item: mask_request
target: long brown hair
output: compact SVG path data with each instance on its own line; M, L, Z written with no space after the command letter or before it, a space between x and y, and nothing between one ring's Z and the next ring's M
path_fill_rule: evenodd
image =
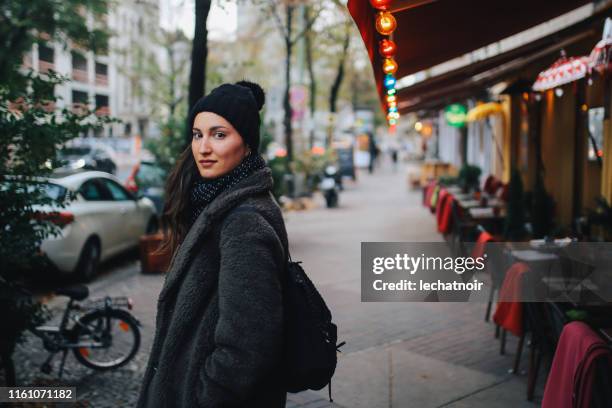
M181 242L183 241L189 229L189 218L190 214L189 207L189 191L198 174L198 172L192 152L190 144L181 154L179 158L167 179L165 187L165 196L163 211L161 219L162 229L164 236L163 240L158 250L161 253L168 253L172 256Z

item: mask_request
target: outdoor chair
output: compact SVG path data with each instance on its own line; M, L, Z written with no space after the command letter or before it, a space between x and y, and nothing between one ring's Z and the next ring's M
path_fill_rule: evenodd
M472 250L472 257L476 258L487 254L486 271L489 275L490 281L491 282L485 316L485 322L489 322L494 296L498 293L504 279L506 270L510 266L506 255L501 250L501 245L491 245L492 244L501 242L502 237L491 235L479 224L476 229L479 233L478 238Z
M449 242L453 253L456 256L465 256L467 253L464 242L474 241L474 237L478 223L471 219L468 219L463 213L463 211L458 204L456 200L451 199L451 230L449 238Z
M567 321L562 308L556 304L548 302L524 302L526 332L529 332L531 336L529 362L527 388L526 395L528 401L533 401L540 368L543 359L549 364L551 363L563 328ZM518 370L518 364L514 367Z

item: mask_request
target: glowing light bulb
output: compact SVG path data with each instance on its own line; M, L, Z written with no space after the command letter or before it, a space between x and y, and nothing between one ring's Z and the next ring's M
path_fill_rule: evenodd
M376 29L380 34L384 35L388 35L392 34L395 29L396 29L397 25L396 19L394 18L392 14L386 11L381 11L378 15L376 21Z
M384 84L387 89L394 88L394 87L396 83L396 79L391 75L388 75L385 77Z
M389 6L392 0L370 0L370 2L371 6L379 10L386 10Z
M391 40L387 39L382 39L379 43L379 54L383 57L388 58L393 57L396 53L397 47L395 42Z
M386 58L383 64L383 70L385 74L393 74L397 71L398 67L398 65L395 61L395 60L391 58Z

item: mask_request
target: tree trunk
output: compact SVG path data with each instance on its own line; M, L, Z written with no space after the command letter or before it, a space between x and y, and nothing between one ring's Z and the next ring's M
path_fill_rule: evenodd
M292 32L292 20L294 7L290 5L286 5L286 18L287 30L285 40L286 51L285 70L285 88L283 101L284 113L284 119L283 121L285 133L285 140L287 152L287 163L289 164L293 159L292 127L291 118L292 120L292 109L290 103L290 75L292 50L293 44L291 40Z
M350 33L348 25L343 43L343 47L339 63L337 73L331 88L330 93L329 105L330 112L333 116L336 112L336 104L339 92L344 76L344 66L346 58L348 53L348 49L350 44ZM334 127L330 126L327 141L328 148L331 144L333 132L333 128Z
M207 19L210 9L212 0L195 0L195 28L191 58L191 65L188 102L189 111L195 104L205 93L206 63L207 55L208 51L207 46ZM191 135L190 122L186 127L186 142L190 141Z
M312 127L310 131L309 140L309 145L312 150L314 143L314 135L315 131L314 126L314 117L316 109L316 78L314 72L312 50L312 38L313 33L311 29L308 29L308 31L305 35L306 59L307 66L310 82L310 97L309 104ZM309 20L310 14L310 7L306 7L306 14L307 20Z
M169 116L173 119L176 107L176 95L175 97L176 91L175 87L176 75L176 71L174 57L174 48L173 50L174 43L170 42L172 43L167 44L167 51L169 62L170 71L169 84L169 91L171 98L169 106Z

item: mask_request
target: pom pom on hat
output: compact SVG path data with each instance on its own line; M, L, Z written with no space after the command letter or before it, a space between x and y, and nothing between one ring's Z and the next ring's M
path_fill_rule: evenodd
M257 105L259 111L265 103L265 93L261 86L256 83L244 80L241 81L237 82L236 81L236 85L242 86L250 89L251 93L252 93Z

